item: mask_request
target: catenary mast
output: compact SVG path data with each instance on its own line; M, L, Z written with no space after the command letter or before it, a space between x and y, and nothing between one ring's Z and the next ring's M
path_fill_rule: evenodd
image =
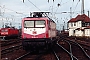
M85 14L84 7L84 0L82 0L82 5L81 14Z

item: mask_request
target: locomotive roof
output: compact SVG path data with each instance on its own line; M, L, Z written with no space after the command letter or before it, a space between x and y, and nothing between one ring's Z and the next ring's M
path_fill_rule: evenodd
M27 18L48 18L46 17L24 17Z
M24 17L27 18L46 18L53 22L54 22L51 18L47 17Z
M47 18L49 20L55 22L50 18L48 16L50 12L33 12L31 13L30 11L30 17L24 17L27 18Z

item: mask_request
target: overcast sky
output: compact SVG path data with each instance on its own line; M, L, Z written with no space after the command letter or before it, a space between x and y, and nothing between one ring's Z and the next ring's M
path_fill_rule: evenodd
M79 14L81 14L81 4L82 0L78 1L80 0L73 0L75 1L71 0L55 0L53 3L53 0L49 0L49 3L48 0L24 0L24 2L23 4L23 0L7 0L9 1L5 0L0 0L0 21L1 19L0 23L4 22L5 24L5 21L8 22L10 21L14 27L15 24L15 26L19 26L21 22L21 19L25 17L29 16L29 13L35 11L47 11L53 13L52 17L57 24L57 28L60 29L62 29L62 27L64 23L64 20L66 24L70 19L70 16L72 16L74 18ZM90 11L90 6L87 6L90 4L90 0L85 0L84 3L85 13L87 16L87 11ZM70 12L70 8L71 6L71 11L74 12L72 15L69 14L71 13L61 13L64 12ZM60 6L57 5L60 4Z

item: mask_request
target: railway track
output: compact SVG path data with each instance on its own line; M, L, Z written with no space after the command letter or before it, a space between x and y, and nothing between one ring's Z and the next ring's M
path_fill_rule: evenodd
M86 39L87 40L84 40L85 38L82 40L78 40L76 39L78 38L74 37L72 38L68 39L70 38L64 38L69 41L74 42L82 46L85 51L86 53L87 51L87 53L90 57L90 41Z
M84 49L86 48L83 47L78 43L73 40L73 43L71 40L70 41L68 37L68 41L66 38L62 38L64 42L65 43L67 44L65 45L70 45L66 47L64 46L59 45L63 48L63 49L71 53L69 54L72 54L71 57L75 56L78 60L84 60L82 59L86 60L90 60L90 57L86 51L88 51ZM60 44L58 43L57 43L58 45ZM89 50L88 52L90 53ZM68 47L68 48L67 49L67 47ZM89 47L89 49L90 49L90 48ZM73 59L73 58L72 57L72 59Z
M9 40L1 40L1 47L13 44L21 42L21 40L19 39L11 39Z
M58 37L57 39L58 39L57 43L55 45L51 45L53 46L50 50L45 52L46 53L40 53L32 54L32 52L27 53L27 52L22 49L22 44L20 48L19 45L15 47L16 46L11 46L10 48L2 49L2 59L15 60L80 60L84 59L85 60L89 60L90 58L90 57L87 53L89 52L90 54L90 50L84 49L86 48L80 47L81 46L77 43L75 43L74 39L72 43L72 41L69 41L65 38ZM78 54L79 53L81 54Z
M23 50L22 47L22 45L21 40L17 39L11 39L9 40L1 40L1 56L2 60L9 59L10 60L14 60L12 59L19 55L18 50L19 52L22 51L24 52L23 53L24 53L26 52L24 51ZM21 56L22 53L20 54ZM17 55L17 53L18 53L18 54ZM12 56L13 56L13 57L12 58Z
M15 40L17 39L13 40L9 40L5 41L7 40L3 41L3 43L1 45L1 55L10 53L11 52L22 47L21 45L22 45L20 41L21 40Z
M89 60L89 55L85 52L84 51L83 48L81 48L79 44L76 43L72 43L66 40L63 40L64 42L62 42L62 45L59 44L61 42L57 41L57 46L53 46L52 50L53 52L50 53L47 53L47 54L43 55L43 57L42 56L38 58L38 60L81 60L84 59L84 60ZM25 57L23 55L24 59L21 60L29 60L30 58L31 60L37 60L37 58L36 57L38 57L39 55L28 55L27 57ZM80 52L80 54L82 54L82 55L79 55L78 52ZM66 44L66 46L64 46L64 44ZM74 48L76 48L76 51L75 50ZM34 56L35 58L32 57ZM54 50L53 48L55 48ZM49 59L47 59L48 57ZM64 38L61 38L64 39ZM68 48L67 47L68 46ZM74 48L73 47L74 46ZM62 53L62 52L64 52ZM30 56L32 56L30 57ZM84 57L82 58L82 57ZM60 41L61 41L61 40ZM67 43L67 44L66 43ZM63 46L62 45L63 45ZM77 52L76 52L77 51ZM78 54L78 55L77 55ZM29 58L28 57L29 57ZM20 60L20 59L19 59Z
M8 59L9 60L13 60L19 56L20 56L26 53L27 52L22 49L22 45L16 45L18 46L13 46L9 48L7 48L1 51L2 56L1 54L1 56L2 60Z
M22 45L20 44L18 45L9 47L9 48L2 49L1 51L1 55L8 54L8 53L12 53L14 51L22 48Z
M32 54L32 52L27 53L15 59L16 60L60 60L59 56L58 56L57 52L55 52L52 48L52 50L48 52L49 51L42 53L37 53L39 54L36 53Z
M75 42L69 41L72 45L73 52L75 55L76 56L79 58L80 55L81 58L80 59L90 60L90 57L86 52L84 48L85 47L82 47L79 43ZM75 53L78 51L79 51L78 54ZM76 47L76 52L75 51L74 53L75 49ZM83 55L83 59L82 57ZM78 55L79 55L79 56L78 57Z
M68 59L66 60L70 59L71 60L75 59L73 60L78 60L78 58L72 54L71 44L69 49L71 50L69 52L68 49L67 49L58 43L60 42L58 40L57 45L65 51L65 53L69 55Z
M90 46L90 38L82 38L82 39L78 37L68 37L67 40L74 41L78 42L78 43L83 45ZM70 39L69 40L69 38L70 38Z
M40 60L40 58L45 54L33 54L30 52L27 53L15 59L16 60Z

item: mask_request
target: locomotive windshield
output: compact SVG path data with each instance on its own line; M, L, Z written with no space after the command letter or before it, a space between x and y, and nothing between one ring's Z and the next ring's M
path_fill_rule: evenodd
M25 21L24 23L24 27L34 27L34 21Z
M29 21L24 21L24 27L33 27L31 28L35 27L33 28L41 27L45 27L45 21L43 20L31 20Z

